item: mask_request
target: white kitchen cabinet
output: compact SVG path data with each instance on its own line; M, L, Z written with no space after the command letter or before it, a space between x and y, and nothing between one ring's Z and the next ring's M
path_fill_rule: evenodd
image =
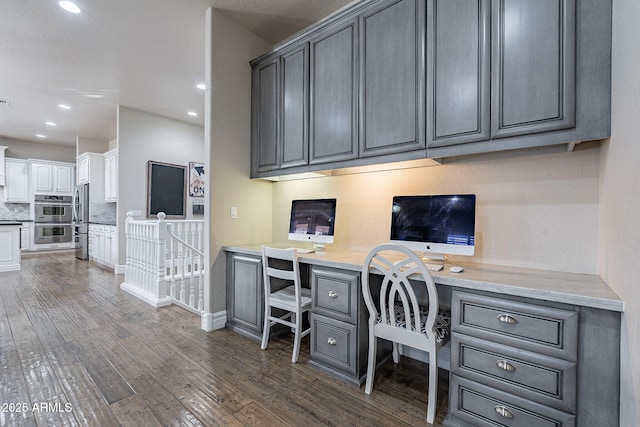
M20 270L21 255L20 252L20 222L6 222L1 224L0 225L0 272L9 271Z
M109 267L114 267L117 259L117 240L116 227L112 226L95 224L89 224L89 259Z
M38 160L31 160L31 173L33 189L34 194L72 195L74 186L74 173L75 165L67 163L57 162L53 162Z
M20 249L23 250L27 250L30 248L32 223L26 222L21 224L20 231Z
M105 202L117 202L117 163L118 159L117 154L117 148L104 154L104 196Z
M78 176L77 180L79 184L89 183L89 197L91 202L95 203L104 202L104 190L105 182L104 159L103 154L88 152L86 152L76 157L77 174Z
M5 161L6 172L5 195L5 201L15 203L30 203L29 192L29 184L28 165L27 160L7 158Z
M0 146L0 186L5 185L5 160L4 162L5 156L5 150L9 147L5 146Z

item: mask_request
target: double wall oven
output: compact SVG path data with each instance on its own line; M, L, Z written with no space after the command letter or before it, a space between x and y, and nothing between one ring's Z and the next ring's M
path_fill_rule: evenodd
M71 242L73 237L72 216L72 196L45 195L36 195L34 200L35 210L34 233L34 244L66 243Z

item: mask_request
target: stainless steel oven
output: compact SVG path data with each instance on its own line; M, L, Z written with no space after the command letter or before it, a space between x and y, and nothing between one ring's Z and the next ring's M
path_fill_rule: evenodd
M34 228L34 241L36 244L57 243L67 243L72 241L73 235L73 227L71 223L35 223Z
M72 220L72 196L41 195L35 195L35 223L70 223Z

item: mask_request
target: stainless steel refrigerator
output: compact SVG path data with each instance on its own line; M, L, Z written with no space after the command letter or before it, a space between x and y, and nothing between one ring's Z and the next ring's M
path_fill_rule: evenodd
M73 199L73 212L74 234L74 239L76 247L76 258L83 260L89 260L88 241L89 209L89 183L77 185L76 187Z

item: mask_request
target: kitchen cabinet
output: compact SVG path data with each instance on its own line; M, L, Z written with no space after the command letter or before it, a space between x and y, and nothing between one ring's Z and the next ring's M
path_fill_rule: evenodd
M20 223L12 221L0 221L0 272L21 270L20 235Z
M262 261L261 257L230 253L227 257L227 321L226 326L233 330L258 340L262 338L264 307L264 293L262 273Z
M28 161L20 159L7 158L5 161L6 171L5 196L5 201L13 203L28 203L31 201L29 195L29 172Z
M117 202L117 189L118 185L117 178L117 161L118 163L117 148L104 154L104 198L105 202Z
M5 151L8 147L4 146L0 146L0 186L1 186L5 185L6 178L5 161Z
M109 267L114 268L117 261L117 238L116 227L114 226L95 224L89 224L88 235L88 239L89 259L96 262Z
M32 223L28 222L23 222L20 227L20 250L29 250L30 246L30 242L32 241L31 236Z
M35 194L73 195L74 184L74 173L75 165L66 163L56 162L51 162L40 160L31 160L31 172L33 192Z
M260 60L260 64L253 65L252 74L252 168L256 173L280 169L280 154L278 126L279 102L279 80L280 58L276 55Z
M346 21L338 21L312 36L310 43L310 85L309 164L316 164L347 160L357 158L358 154L358 108L358 21L352 18Z
M425 92L425 79L419 78L424 72L424 44L425 0L388 0L375 3L359 15L360 63L360 157L373 156L416 150L426 149L424 124Z

